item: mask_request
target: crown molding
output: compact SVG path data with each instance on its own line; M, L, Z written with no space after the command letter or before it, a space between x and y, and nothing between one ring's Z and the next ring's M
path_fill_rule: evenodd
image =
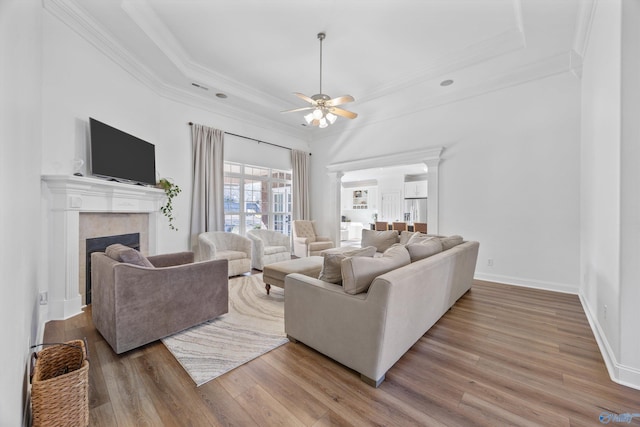
M267 118L258 111L241 109L204 95L164 82L151 70L133 56L94 19L72 0L43 0L43 7L140 82L162 97L208 111L236 121L239 117L257 127L281 132L306 142L314 140L316 128L302 128L297 124ZM444 95L415 99L414 103L408 102L403 108L388 112L376 107L376 112L368 115L361 114L358 120L334 125L322 131L322 137L356 131L360 128L451 103L569 71L580 77L582 62L597 0L585 0L580 9L573 51L561 53L496 76L476 86L451 91ZM124 0L121 7L178 68L188 78L231 93L259 107L271 109L288 101L265 93L203 68L189 59L179 44L150 7L147 0L134 1ZM404 78L390 83L361 98L359 104L364 105L377 98L430 81L454 70L473 66L497 56L525 48L526 40L523 24L521 0L513 0L514 27L496 36L472 44L440 59L433 66L419 70ZM212 81L220 83L215 86Z
M149 69L134 57L106 32L102 29L100 24L72 1L68 0L43 0L43 7L55 17L68 26L84 39L103 53L135 78L140 81L153 90L159 91L163 84L161 80Z
M238 97L262 107L273 108L274 105L287 104L288 101L283 98L274 96L207 68L194 61L186 52L184 48L176 39L146 0L123 0L121 7L133 21L180 71L189 80L202 83L210 87L217 87L219 91L231 93Z
M521 0L512 0L514 27L492 37L472 43L463 48L437 59L431 66L419 69L404 77L380 86L370 93L359 97L360 103L386 96L398 91L465 68L473 66L502 55L526 48L526 40L523 21Z
M138 26L182 73L189 80L203 83L207 86L219 88L252 103L268 108L281 104L288 104L289 100L266 93L241 83L229 77L206 68L193 60L150 6L148 0L123 0L122 8ZM360 97L359 102L363 103L376 99L454 71L475 65L504 54L526 48L522 14L521 0L513 0L514 27L498 35L471 44L439 59L431 66L417 70L404 77L380 86L370 93Z
M457 90L443 95L435 96L429 98L419 97L415 99L415 104L407 102L402 109L397 109L392 112L386 111L381 111L368 116L361 115L358 122L352 121L349 128L350 133L360 128L414 114L419 112L468 99L511 87L542 79L567 72L575 72L582 69L577 67L576 59L571 52L563 52L540 60L511 71L496 75L491 79L472 87ZM343 129L334 129L330 127L325 130L324 136L339 135Z
M518 28L513 28L498 35L469 45L464 48L451 53L438 59L433 65L418 70L405 77L380 86L370 93L360 97L361 103L370 101L419 84L461 69L476 65L501 55L526 48L524 35Z
M217 98L213 99L167 84L148 68L135 58L114 38L102 29L101 25L71 0L43 0L43 5L46 10L62 22L128 73L158 95L171 100L209 111L221 116L236 120L240 117L250 120L253 126L270 130L276 130L307 142L309 134L303 129L299 129L295 126L272 120L266 119L260 114L230 106L221 104ZM273 103L268 107L273 108Z

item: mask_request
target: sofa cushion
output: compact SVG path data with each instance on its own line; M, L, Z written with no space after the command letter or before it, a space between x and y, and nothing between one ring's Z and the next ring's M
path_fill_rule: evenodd
M462 243L463 243L463 237L458 235L454 235L452 236L444 237L440 238L443 247L443 251L450 249Z
M238 260L247 258L247 253L243 252L244 251L224 250L218 250L215 255L215 259L226 259L230 261L234 260Z
M325 250L321 253L324 259L322 269L317 279L327 282L337 284L342 284L342 279L341 264L342 260L348 257L373 257L376 252L376 248L373 246L362 248L356 248L348 250L344 250L339 248Z
M442 244L440 239L433 237L429 238L423 239L417 239L412 243L407 244L406 247L410 255L411 263L428 257L436 254L442 252L443 248Z
M287 252L289 250L284 246L265 246L264 249L264 255L270 255L283 252Z
M122 244L115 244L108 246L105 250L105 254L112 259L116 261L132 264L140 266L154 268L153 264L143 255L137 250Z
M420 232L416 232L402 231L400 234L399 243L405 245L406 245L411 237L415 234L421 234Z
M372 246L376 247L378 252L383 252L385 251L394 244L399 242L398 230L378 231L362 229L362 233L361 246L363 247Z
M411 260L407 249L402 245L396 245L391 247L384 252L383 256L375 258L363 257L351 257L345 258L342 262L342 268L343 288L346 293L351 294L356 294L366 292L374 279L380 275L395 269L410 264Z

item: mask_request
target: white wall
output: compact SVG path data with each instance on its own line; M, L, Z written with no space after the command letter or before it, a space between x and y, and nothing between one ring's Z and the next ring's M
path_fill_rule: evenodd
M329 134L312 142L312 194L330 194L326 170L328 164L441 146L445 147L440 168L440 217L439 232L443 234L458 234L481 243L476 276L484 279L577 293L579 278L579 183L580 81L570 73L555 76L364 127L358 127L355 121L350 129L340 134ZM312 208L313 216L326 234L330 229L331 214L326 204L313 203ZM486 266L489 258L493 259L493 267Z
M581 280L581 291L587 302L589 309L603 329L615 353L619 353L619 274L618 270L619 252L619 216L620 202L619 193L620 157L620 1L598 2L591 30L590 38L583 65L582 89L581 198ZM608 309L605 321L605 305Z
M640 121L638 117L640 110L640 54L640 3L632 0L624 0L622 4L622 71L621 158L621 253L620 292L621 296L620 307L620 365L619 380L623 383L632 385L640 390L640 339L638 339L638 325L640 325L640 285L640 262L640 238L640 193L637 186L640 181L640 168L638 164L640 157Z
M242 121L214 111L205 110L166 98L142 83L56 18L44 11L44 68L42 173L73 173L72 162L75 157L85 157L88 134L88 117L95 118L156 145L156 166L159 177L168 177L181 187L182 193L175 199L174 210L178 232L171 231L166 223L161 224L157 247L159 254L187 249L189 236L192 164L189 122L199 123L242 135L308 151L308 144L285 134L268 129L250 125Z
M0 56L2 63L0 67L0 180L2 184L3 202L0 208L0 273L3 277L0 281L0 340L2 347L0 362L2 369L0 384L0 426L18 426L26 422L25 408L27 403L29 347L36 342L39 312L37 302L39 283L42 279L39 275L40 222L41 66L42 33L41 28L41 3L36 0L3 0L0 4Z
M640 302L640 266L638 262L640 255L640 196L637 190L640 173L638 168L640 127L638 116L640 109L640 86L637 81L640 65L638 61L640 9L637 2L613 0L605 2L598 2L584 59L582 89L581 198L581 280L580 295L592 324L610 373L616 381L640 388L640 341L637 334L640 317L638 306Z

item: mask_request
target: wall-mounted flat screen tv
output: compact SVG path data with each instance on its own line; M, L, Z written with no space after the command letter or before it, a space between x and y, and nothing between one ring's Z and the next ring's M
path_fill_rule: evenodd
M155 185L156 181L155 160L155 146L150 143L94 119L90 117L90 128L91 174L95 176L112 179L123 182L129 182L139 184Z

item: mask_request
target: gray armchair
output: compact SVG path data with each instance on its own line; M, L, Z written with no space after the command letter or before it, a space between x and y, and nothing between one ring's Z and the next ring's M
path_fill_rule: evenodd
M228 276L230 277L243 274L251 271L252 244L250 239L233 233L227 232L216 231L201 233L198 238L199 242L199 260L210 260L227 259L229 264Z
M282 233L276 231L264 229L255 229L247 231L247 236L252 242L252 265L254 269L263 270L264 266L270 264L291 259L291 250L290 237Z
M199 324L228 312L228 281L226 260L194 263L194 252L188 252L144 257L135 250L121 245L112 245L122 247L115 251L113 247L107 248L107 253L95 252L91 254L92 300L92 318L95 326L115 352L119 354ZM132 259L123 255L133 255Z

